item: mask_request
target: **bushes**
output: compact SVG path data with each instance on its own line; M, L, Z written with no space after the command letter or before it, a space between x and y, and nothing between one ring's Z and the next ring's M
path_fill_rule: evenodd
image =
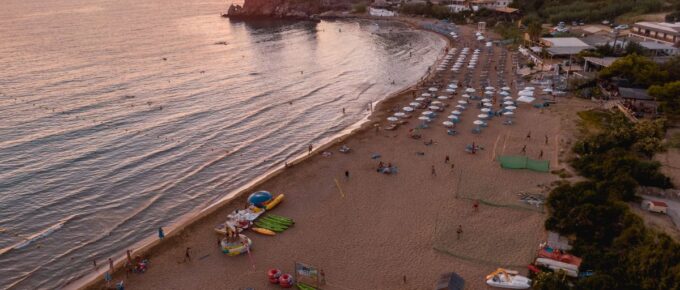
M668 116L672 118L678 118L678 115L680 115L680 81L676 81L660 85L656 85L652 86L648 89L648 93L659 101L659 110L664 113Z
M599 76L601 78L606 79L610 79L613 77L619 77L629 81L636 86L647 87L651 85L656 85L665 83L669 78L669 74L667 71L663 71L658 64L646 57L635 54L631 54L617 60L610 66L601 70Z
M526 13L530 13L534 12L543 19L551 23L556 24L561 21L574 21L581 20L589 22L598 22L606 19L610 20L620 15L628 13L633 15L658 12L663 9L663 0L569 0L555 1L533 0L516 0L511 6L518 8Z
M583 258L580 270L592 270L596 275L576 281L573 289L642 289L680 289L680 245L664 234L647 229L641 219L630 211L624 201L635 200L635 189L638 185L671 186L669 179L658 171L660 165L648 159L660 149L659 145L664 133L663 121L644 121L634 124L627 121L620 113L605 115L595 112L581 112L580 116L589 123L600 123L587 125L594 128L575 144L573 150L579 156L572 161L572 167L589 180L573 184L564 184L552 190L546 202L550 214L545 223L545 228L575 238L573 253ZM540 276L533 289L560 289L565 286L553 276Z

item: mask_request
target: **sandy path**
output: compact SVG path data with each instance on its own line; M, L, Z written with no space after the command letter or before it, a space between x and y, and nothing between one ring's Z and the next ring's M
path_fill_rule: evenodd
M280 289L267 283L265 271L275 266L289 273L295 260L324 268L328 285L323 289L431 289L441 273L455 271L466 280L467 289L487 289L482 277L502 265L521 266L531 262L533 252L544 234L542 224L545 217L540 211L519 209L505 205L523 207L515 195L518 191L537 191L537 185L550 183L558 178L554 175L523 170L502 170L493 156L519 153L523 145L527 145L527 154L535 159L543 149L545 159L557 156L556 143L545 144L544 135L554 140L560 131L560 117L548 110L543 112L528 105L520 105L513 127L501 125L502 118L494 118L479 136L470 133L479 110L472 105L463 113L457 136L448 136L442 123L460 96L454 98L446 101L450 106L438 116L429 129L422 130L423 138L419 140L408 139L408 129L416 125L415 117L395 131L364 130L353 135L343 142L354 150L349 154L338 154L338 143L328 150L334 154L328 158L317 155L288 169L257 188L277 193L286 193L286 199L273 213L294 218L297 225L282 234L272 237L248 233L254 242L253 257L256 268L252 269L249 256L227 257L222 255L216 244L218 237L212 230L213 226L223 221L229 212L244 205L244 196L212 214L193 223L178 235L172 236L149 252L152 262L148 273L126 277L126 289L242 289L249 286L258 289ZM372 118L384 124L388 109L395 106L402 107L411 101L410 92L384 102ZM390 162L400 169L397 175L384 175L375 172L378 161L370 158L373 153L379 153L383 162ZM465 145L473 142L486 148L474 155L464 152ZM482 203L478 212L472 210L473 199L484 199L503 206L492 206ZM193 261L182 262L186 246L193 249ZM513 78L510 53L506 59L507 81ZM464 27L464 41L471 44L472 30ZM441 79L462 78L463 72L454 77L447 71ZM454 232L459 224L464 230L459 241ZM443 161L447 155L455 165L454 169ZM425 146L422 141L435 140L435 145ZM113 281L123 279L125 275L118 272ZM501 48L495 48L494 57L498 57ZM344 197L335 185L338 179ZM350 179L344 177L345 169L350 172ZM530 130L533 138L525 138ZM495 74L489 78L494 85ZM431 174L432 165L437 176ZM101 284L90 288L103 288Z

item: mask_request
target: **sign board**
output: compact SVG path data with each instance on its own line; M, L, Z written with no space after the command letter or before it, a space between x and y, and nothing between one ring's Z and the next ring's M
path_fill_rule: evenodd
M295 262L295 280L309 285L314 287L318 289L322 289L320 287L325 284L325 275L322 269L317 268L313 266L298 262Z

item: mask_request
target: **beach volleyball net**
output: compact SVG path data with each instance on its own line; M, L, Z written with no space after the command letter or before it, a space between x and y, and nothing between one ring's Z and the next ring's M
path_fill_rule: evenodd
M537 160L531 159L525 156L509 155L501 156L497 159L500 163L502 168L513 169L526 169L539 172L544 172L546 173L550 171L550 162L546 160Z

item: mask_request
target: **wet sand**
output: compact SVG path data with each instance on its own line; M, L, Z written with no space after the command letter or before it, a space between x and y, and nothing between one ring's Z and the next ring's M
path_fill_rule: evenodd
M523 103L519 106L514 126L503 126L501 118L494 118L480 135L471 134L479 110L472 105L464 112L456 130L460 132L457 136L448 136L442 123L460 97L460 89L455 98L443 102L450 104L431 124L430 128L421 130L423 138L416 140L408 137L408 130L418 124L417 118L422 110L417 110L409 122L390 132L372 125L384 126L392 108L400 108L412 101L412 92L408 91L382 102L371 117L371 122L353 134L330 145L326 150L332 153L332 157L323 157L318 150L308 159L292 166L253 189L286 194L286 199L272 213L296 219L295 227L273 237L246 232L253 241L252 261L247 255L232 257L224 256L217 245L218 236L212 228L225 220L228 213L245 205L246 193L167 236L163 242L154 245L141 254L151 259L150 269L144 274L115 273L113 281L124 280L127 289L280 289L268 283L265 272L270 268L279 268L291 274L295 260L324 269L327 284L323 289L431 289L441 274L454 271L466 280L466 289L485 289L484 276L500 266L509 266L526 274L526 265L532 261L534 251L545 234L543 229L544 213L522 204L516 196L518 192L541 192L541 187L558 179L556 175L525 170L504 170L494 158L502 154L519 154L523 146L527 144L527 155L535 159L543 150L543 158L551 160L551 169L560 168L558 152L564 133L561 129L562 118L553 111L561 108L540 110ZM462 79L463 72L454 76L447 70L416 90L417 96L434 82L440 82L440 90L452 79ZM461 27L463 38L453 46L461 47L467 43L472 49L482 44L472 40L473 32L470 27ZM386 175L375 172L380 160L398 167L398 174ZM482 53L473 78L474 87L479 88L479 74L487 55ZM465 146L473 142L485 148L474 154L465 153ZM506 81L514 79L509 53L506 62ZM186 247L192 247L192 261L183 262ZM341 143L353 148L350 154L338 153ZM105 284L99 278L89 289L103 289ZM478 211L473 210L473 202L482 200ZM455 235L459 224L463 230L459 240ZM382 156L377 160L370 158L375 152ZM494 47L496 59L502 48ZM431 139L435 144L427 146L423 142ZM495 87L495 73L489 77ZM447 154L451 161L444 163ZM525 138L529 131L533 137ZM550 140L546 146L544 136Z

